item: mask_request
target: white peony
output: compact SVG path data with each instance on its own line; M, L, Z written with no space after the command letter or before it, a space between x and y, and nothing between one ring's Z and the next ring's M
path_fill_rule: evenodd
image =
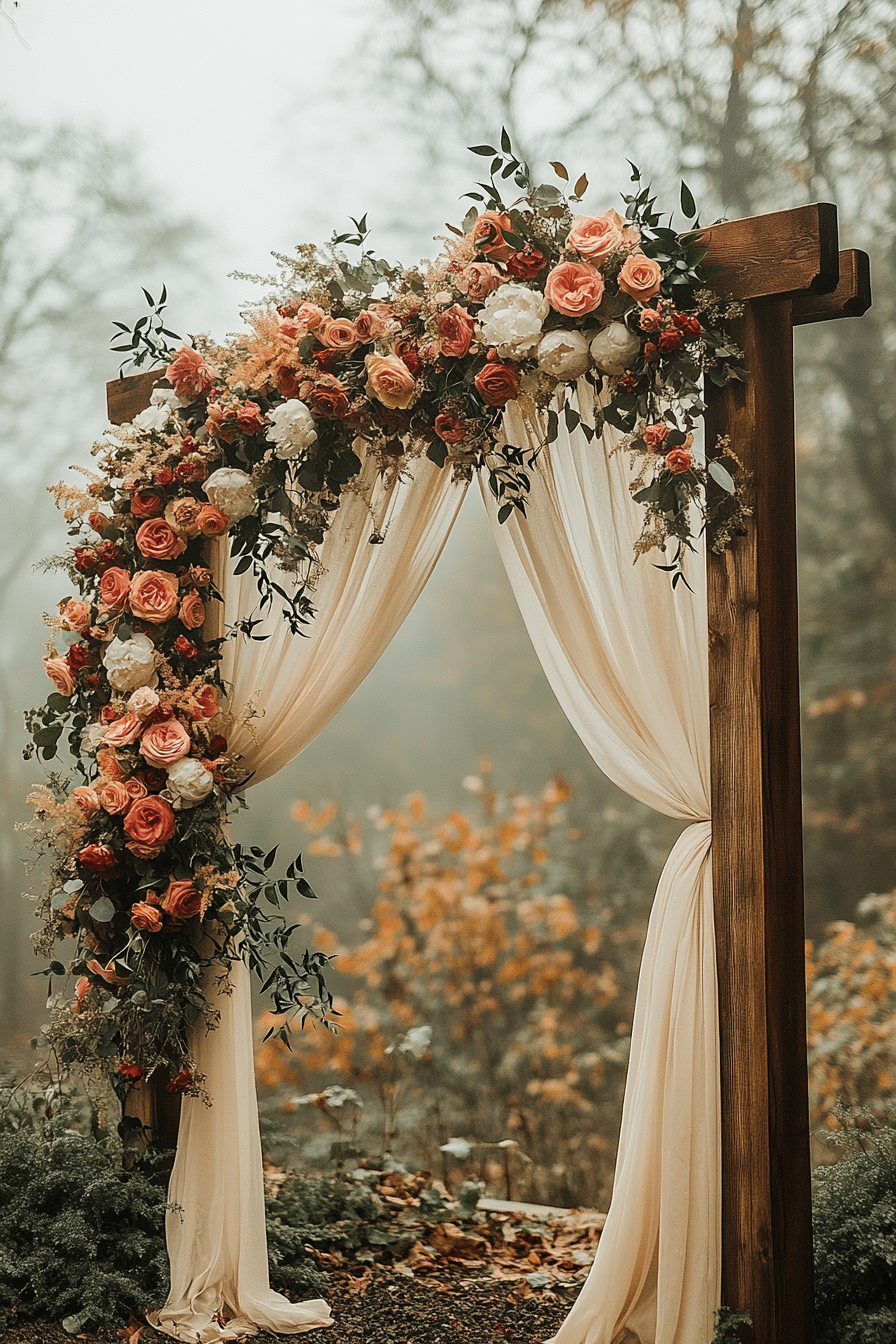
M107 725L100 722L88 724L81 733L80 744L82 754L96 752L103 743L103 738L107 729Z
M204 800L214 787L214 776L196 759L188 755L174 762L168 770L167 787L174 810L182 810L194 807Z
M592 358L595 364L601 371L611 375L622 375L631 365L640 351L641 342L622 322L611 322L593 338L590 349Z
M538 347L537 356L540 368L553 377L564 380L573 380L584 374L590 366L589 341L580 332L571 330L554 330L543 335Z
M497 347L501 357L520 359L533 350L540 338L543 322L549 310L549 304L541 294L523 285L507 283L488 296L479 316L481 336L486 344Z
M266 434L266 439L275 444L274 455L281 459L289 459L311 446L317 439L314 419L307 405L298 399L291 399L282 403L269 413L271 425Z
M255 512L257 506L257 497L249 476L241 470L233 468L220 468L210 475L204 483L204 490L211 503L218 508L234 523Z
M166 427L173 411L189 403L180 400L172 389L156 388L151 395L151 405L134 417L133 424L142 430L162 432Z
M115 690L133 692L139 687L157 684L155 669L155 646L145 634L139 633L126 640L113 639L106 648L103 659L110 683Z

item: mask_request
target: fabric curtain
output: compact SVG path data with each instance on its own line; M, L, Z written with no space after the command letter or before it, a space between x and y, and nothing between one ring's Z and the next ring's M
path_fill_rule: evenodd
M628 458L612 429L590 443L578 428L542 451L533 472L528 519L494 523L495 537L533 645L559 702L598 766L623 790L661 812L689 823L670 854L656 892L640 972L613 1197L591 1274L553 1344L709 1344L719 1295L721 1199L718 1018L710 855L709 720L705 570L699 555L687 569L694 592L672 586L646 555L633 564L633 544L641 525L628 488ZM535 449L544 429L515 402L508 409L503 427L509 443ZM582 383L575 402L583 420L593 425L593 391Z
M346 494L321 549L322 572L314 599L318 610L306 638L291 635L276 606L255 632L271 636L262 642L228 641L222 668L235 720L229 733L230 751L241 752L255 783L274 774L313 740L366 676L404 620L429 577L452 527L467 487L423 458L413 465L413 480L383 480L372 457L365 462L357 493ZM270 1289L266 1249L262 1162L254 1081L252 1016L248 970L238 963L224 992L216 991L214 971L208 974L206 992L222 1016L215 1031L195 1027L191 1046L212 1102L184 1098L166 1227L172 1277L170 1297L155 1321L165 1333L192 1344L231 1339L260 1328L280 1333L297 1333L333 1323L326 1303L319 1299L296 1305ZM225 625L254 610L258 597L251 575L233 577L231 563L219 554L215 575L223 594ZM370 545L371 535L386 535L385 545ZM241 708L249 705L255 716L246 720Z

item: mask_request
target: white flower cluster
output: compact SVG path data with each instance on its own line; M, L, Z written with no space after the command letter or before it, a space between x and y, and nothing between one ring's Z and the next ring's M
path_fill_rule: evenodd
M214 777L199 760L185 755L170 766L167 773L167 791L171 798L172 807L175 811L192 808L204 800L214 787Z
M591 357L598 369L610 375L621 375L632 364L640 349L640 341L622 322L611 322L592 339L590 349Z
M172 389L154 388L151 394L150 406L138 414L133 421L134 426L142 430L162 432L167 426L173 411L189 404L180 399Z
M106 648L103 659L110 683L115 690L131 692L142 686L154 686L158 683L155 671L155 646L145 634L139 633L126 640L113 639Z
M314 419L307 405L299 399L290 399L277 406L269 414L270 426L265 437L275 445L274 452L275 456L281 459L290 459L311 446L317 439Z
M203 486L205 493L212 504L219 509L234 523L256 512L258 500L250 478L245 472L234 468L219 468L208 477Z
M535 348L541 335L543 322L549 311L549 304L541 294L523 285L507 283L488 296L479 317L481 336L486 345L496 346L501 357L521 359Z

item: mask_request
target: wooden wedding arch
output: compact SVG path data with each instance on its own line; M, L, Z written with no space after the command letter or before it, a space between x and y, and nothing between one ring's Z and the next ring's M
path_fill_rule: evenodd
M863 314L871 303L869 260L863 251L839 251L836 207L823 203L715 225L705 232L708 262L722 265L713 287L746 303L741 339L751 380L709 392L708 443L724 435L755 482L753 519L733 549L708 559L708 615L714 892L720 1009L722 1136L722 1302L751 1311L753 1344L810 1344L813 1337L811 1206L806 1047L794 453L793 326ZM129 1112L138 1115L163 1146L175 1146L180 1102L161 1087L135 1089ZM108 412L113 424L128 421L148 405L157 370L107 384Z

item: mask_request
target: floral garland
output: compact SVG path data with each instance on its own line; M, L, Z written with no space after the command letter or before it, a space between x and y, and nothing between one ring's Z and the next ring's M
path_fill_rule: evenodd
M378 259L366 246L366 218L323 251L306 245L280 262L272 296L246 314L249 329L220 346L205 338L174 349L162 321L166 295L132 328L117 323L133 363L165 361L149 408L95 446L99 470L84 488L55 487L75 541L60 564L77 592L61 601L44 667L55 686L45 705L27 714L34 752L51 761L64 733L81 783L54 774L35 792L35 832L53 857L35 946L51 960L45 974L66 978L45 1036L64 1062L101 1063L120 1091L159 1068L169 1071L171 1089L203 1092L188 1047L188 1027L201 1016L214 1023L202 976L243 956L267 976L276 1012L331 1017L322 954L292 955L279 904L294 892L313 896L295 859L281 879L270 877L275 855L231 846L223 822L246 778L242 762L227 751L228 711L219 665L224 638L252 637L257 618L248 614L218 638L210 633L209 606L218 600L207 553L211 539L228 537L238 573L253 569L263 612L277 602L294 632L312 618L317 551L345 491L360 492L361 452L393 479L423 455L462 476L485 470L503 522L515 510L525 517L530 473L542 448L559 436L560 417L593 441L605 422L619 429L635 463L632 487L646 514L637 552L674 543L673 581L679 580L696 510L717 548L729 544L747 513L720 446L708 464L694 453L694 427L704 411L701 378L720 384L745 376L728 330L740 307L712 294L697 225L682 237L662 222L636 168L625 214L573 215L588 182L581 177L568 199L556 186L536 186L503 132L500 150L478 145L473 152L491 158L490 174L459 229L452 226L436 263L403 270ZM533 450L502 440L503 412L514 399L545 437ZM583 420L566 394L581 379L594 391L594 422ZM73 935L77 948L68 965L52 958L55 941ZM505 206L499 185L511 178L523 195ZM695 218L691 194L682 186L682 211Z

